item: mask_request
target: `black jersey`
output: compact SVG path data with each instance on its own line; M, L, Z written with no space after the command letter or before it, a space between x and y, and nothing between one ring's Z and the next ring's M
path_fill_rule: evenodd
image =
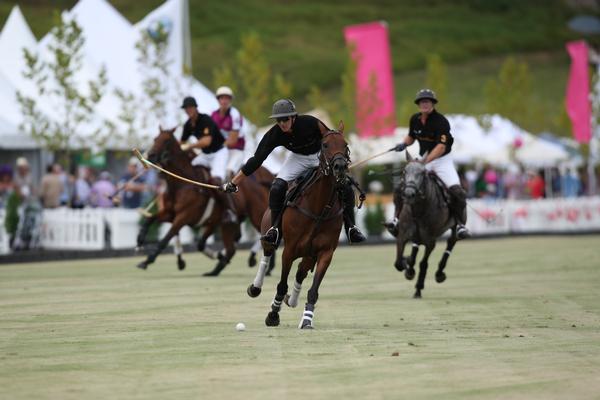
M427 118L425 124L422 123L421 118L421 113L416 113L411 117L409 125L409 136L419 141L421 157L427 152L431 152L435 146L441 143L445 145L445 150L444 155L450 153L453 142L453 138L450 132L450 125L447 119L440 113L434 109Z
M250 175L261 166L264 161L276 147L283 146L294 153L305 155L311 155L319 152L321 147L322 132L319 125L321 121L314 117L309 115L298 115L293 124L290 132L284 133L276 123L264 136L260 142L255 152L254 156L249 159L241 169L246 176Z
M199 113L195 125L193 125L191 119L187 120L183 128L183 132L181 137L181 141L184 142L188 140L190 136L194 136L199 140L208 135L212 136L212 140L210 145L201 149L205 154L214 153L222 148L225 140L220 130L211 117L206 114Z

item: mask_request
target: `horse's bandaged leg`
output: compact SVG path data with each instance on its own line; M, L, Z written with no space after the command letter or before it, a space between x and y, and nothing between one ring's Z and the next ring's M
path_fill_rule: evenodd
M282 301L284 300L278 300L276 295L273 300L271 305L272 311L277 312L279 312L281 309Z
M263 283L266 272L267 269L271 258L271 256L266 256L262 255L261 259L257 273L253 283L254 287L261 288L262 288Z
M298 282L294 282L294 284L291 295L290 295L288 300L287 303L290 307L296 307L298 303L299 293L300 295L302 285Z
M175 236L174 245L174 251L175 255L179 256L182 255L183 251L183 247L181 243L180 236L178 235Z
M299 324L299 329L304 329L309 328L309 329L313 327L314 309L314 305L312 304L306 303L305 308L303 315Z

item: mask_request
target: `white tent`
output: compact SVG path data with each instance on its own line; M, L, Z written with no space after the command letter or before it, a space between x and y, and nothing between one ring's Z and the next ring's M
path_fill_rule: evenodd
M183 96L191 95L196 98L201 112L209 113L219 107L214 94L200 82L185 72L191 71L191 59L187 0L168 0L133 26L107 0L80 0L72 9L63 13L67 19L72 18L81 26L85 42L83 50L82 68L76 73L76 83L81 90L87 90L87 81L96 79L101 68L106 68L108 82L105 95L94 111L94 120L82 129L82 135L93 135L96 129L108 121L114 123L118 132L126 129L118 117L123 108L122 102L115 94L116 89L132 94L142 103L145 98L142 86L144 77L138 61L138 53L135 47L142 33L156 28L158 23L169 33L167 55L170 62L169 77L164 83L167 88L165 95L168 104L167 115L157 119L143 109L148 109L147 105L140 103L139 110L147 119L143 125L141 119L135 123L136 141L141 147L150 143L150 138L156 134L159 124L178 124L186 118L179 108ZM35 95L35 87L21 75L25 65L22 53L23 46L38 53L46 61L49 55L47 47L52 37L48 34L37 43L19 9L15 5L0 35L0 83L0 106L7 105L0 110L0 117L16 127L22 120L15 97L17 89L29 95ZM39 103L40 109L49 116L60 115L61 110L50 104ZM110 149L128 149L131 144L112 142ZM244 133L250 132L253 126L245 120Z

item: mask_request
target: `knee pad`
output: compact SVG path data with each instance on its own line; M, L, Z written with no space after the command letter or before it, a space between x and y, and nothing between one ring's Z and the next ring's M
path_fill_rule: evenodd
M288 185L286 181L277 177L272 183L269 195L269 208L274 209L281 208L287 192Z
M459 185L453 185L448 189L451 195L455 200L458 204L463 205L461 204L466 204L466 193L463 188Z

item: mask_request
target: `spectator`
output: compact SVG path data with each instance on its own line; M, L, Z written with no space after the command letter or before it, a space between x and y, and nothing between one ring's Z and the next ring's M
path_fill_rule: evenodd
M545 182L543 176L543 169L536 174L536 173L532 171L529 172L529 179L527 182L527 188L531 198L534 199L540 199L544 197Z
M523 192L523 184L522 174L520 169L518 165L514 164L510 164L507 169L504 175L504 183L506 198L509 199L517 199L522 198Z
M77 173L77 178L74 185L73 198L72 196L71 204L73 208L83 208L89 204L91 190L90 181L91 176L90 172L88 168L84 166L78 168Z
M138 177L132 182L127 184L127 182L135 176L138 172L137 166L138 168L139 161L136 157L132 157L128 163L126 174L122 176L121 180L119 181L119 185L126 185L122 197L122 207L132 209L139 208L142 204L142 199L143 193L146 189L145 180L143 176Z
M42 178L41 182L40 197L44 208L58 208L61 204L61 194L63 191L63 183L60 176L60 166L56 164L47 166L46 174Z
M563 196L567 198L572 198L578 196L581 190L581 182L577 173L577 171L574 167L570 167L563 175L562 180Z
M13 172L12 168L8 165L4 165L0 167L0 209L5 209L8 199L10 195L13 191Z
M60 205L65 205L63 206L69 205L70 196L71 188L71 183L69 180L69 175L65 172L60 164L55 164L54 166L55 174L58 176L62 186L61 192L59 197Z
M29 163L25 157L19 157L16 162L16 173L14 177L14 188L18 198L22 201L30 197L33 193L32 178L31 176Z
M115 194L116 190L115 185L111 182L110 175L107 171L103 171L100 175L98 180L92 185L90 195L90 203L93 207L108 208L112 207L113 203L110 197Z

